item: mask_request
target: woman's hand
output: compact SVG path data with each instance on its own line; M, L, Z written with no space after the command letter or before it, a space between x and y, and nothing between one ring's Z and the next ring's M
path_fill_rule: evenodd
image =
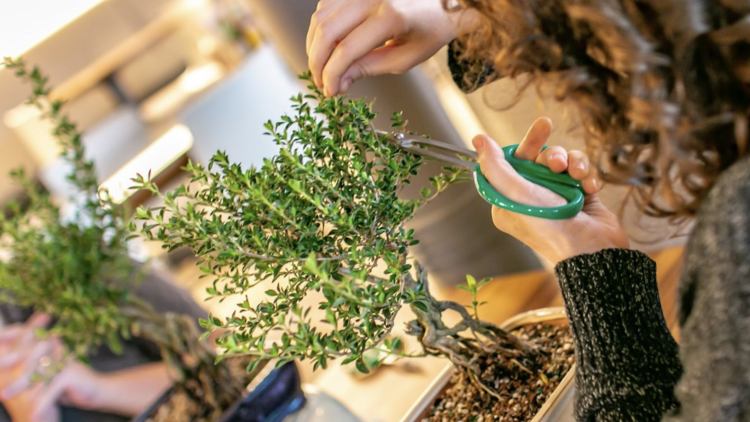
M442 47L458 36L471 30L476 21L475 11L447 12L443 7L442 0L321 0L315 13L312 17L307 37L307 50L310 68L316 85L328 96L333 96L347 91L353 82L364 77L390 73L403 73L432 56Z
M63 403L85 409L96 408L102 383L99 375L86 366L76 362L68 362L58 373L51 373L63 357L63 349L59 340L53 337L41 338L37 337L37 330L46 328L50 321L50 316L41 314L34 314L26 323L11 325L0 330L0 348L2 352L0 359L0 399L14 422L54 422L59 420L58 404ZM52 377L47 381L33 379L35 375Z
M558 173L566 171L575 179L581 181L587 194L582 211L573 218L565 220L547 220L520 214L493 207L492 212L493 222L498 229L517 238L554 264L577 255L596 252L608 248L629 248L629 241L616 216L603 205L596 195L602 185L597 179L586 155L580 151L567 151L560 147L551 147L541 152L551 132L552 122L547 118L540 118L532 126L517 150L515 157L537 162ZM495 189L510 199L525 204L546 207L555 207L567 203L563 198L549 190L526 180L518 174L506 160L500 146L487 136L480 135L474 138L473 143L478 153L482 172Z
M81 409L95 410L100 408L102 380L99 374L81 363L73 361L69 363L49 381L37 381L32 384L27 381L27 386L17 391L8 391L2 400L14 422L55 422L59 420L59 405L63 404Z
M60 363L64 355L61 342L54 337L38 338L36 331L44 328L50 323L50 316L35 313L26 323L13 325L0 329L0 399L14 422L58 422L60 417L58 406L62 404L78 408L132 416L141 412L169 388L171 382L164 364L160 362L148 364L104 374L98 373L87 366L75 361L67 361L59 372L48 374L51 378L47 381L36 381L32 378L37 374L44 376L46 372L52 372L52 367Z

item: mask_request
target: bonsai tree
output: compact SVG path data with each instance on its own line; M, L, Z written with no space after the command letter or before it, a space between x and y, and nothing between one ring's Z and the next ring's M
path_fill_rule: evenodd
M128 258L126 241L131 234L128 229L126 210L112 201L107 193L100 191L93 162L86 158L81 134L76 127L61 111L62 102L48 100L49 89L46 79L36 67L28 69L22 60L5 58L4 65L33 87L27 103L39 108L42 118L53 122L55 135L62 147L62 156L73 168L67 179L75 187L76 195L71 200L77 208L73 218L63 220L59 207L20 170L12 173L13 178L23 186L29 198L28 209L23 213L19 204L10 204L12 217L0 217L0 248L10 256L0 263L0 290L4 301L51 315L57 320L50 332L61 339L70 356L83 360L93 348L105 344L116 352L120 350L120 338L139 336L156 344L180 388L206 412L194 420L213 420L242 395L245 386L230 373L226 365L215 365L216 355L210 346L201 341L196 322L185 316L173 314L159 314L132 293L141 277L142 269Z
M295 113L264 125L279 148L279 154L264 161L263 166L246 169L231 162L225 153L219 152L205 165L190 163L186 168L193 183L164 194L142 174L133 179L137 188L147 189L161 198L164 205L136 210L136 218L145 237L161 242L165 248L191 247L204 273L214 278L208 294L214 297L240 296L260 283L271 282L262 302L241 301L236 312L227 318L210 317L203 323L206 328L227 330L218 342L227 354L248 354L261 359L312 360L315 368L325 368L330 360L343 357L343 363L354 363L361 372L368 370L362 355L375 348L407 356L440 355L448 358L486 392L499 398L495 386L481 378L484 356L527 371L523 358L538 351L493 324L478 319L476 292L487 280L478 282L469 276L467 287L475 299L470 311L456 302L438 300L430 294L427 270L409 257L409 247L417 244L413 231L403 228L421 207L454 183L471 179L468 171L451 167L430 180L433 187L422 189L422 200L400 199L398 190L415 176L423 162L422 156L404 151L374 130L372 106L361 100L326 98L310 83L310 93L292 98ZM423 350L415 354L400 353L398 342L389 339L397 313L407 305L417 318L409 323L406 332L418 338ZM303 300L314 292L323 295L316 307L325 313L323 324L317 324ZM408 127L400 114L393 114L392 128L395 133L405 133ZM444 322L443 313L454 310L462 317L455 326ZM301 78L310 82L309 73Z

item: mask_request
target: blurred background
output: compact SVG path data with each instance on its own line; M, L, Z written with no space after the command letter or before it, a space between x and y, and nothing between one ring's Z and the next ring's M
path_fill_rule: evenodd
M180 168L190 159L205 163L216 150L226 150L231 160L248 166L274 154L274 144L263 135L263 122L277 119L288 110L290 97L305 89L295 76L306 69L305 38L309 19L315 8L316 0L0 0L0 56L24 56L27 63L39 66L50 78L53 98L67 101L65 110L86 134L84 141L96 164L101 182L121 200L136 205L151 201L140 193L126 190L133 174L151 171L165 190L187 181ZM502 145L520 142L530 124L541 115L551 116L556 124L551 143L581 149L575 116L560 105L540 100L533 89L518 94L514 81L501 81L467 96L452 83L444 51L404 75L379 77L355 83L350 95L374 99L385 120L394 111L403 111L413 130L454 144L469 146L474 134L487 133ZM498 233L492 226L489 207L468 184L454 187L426 209L412 223L422 243L415 252L431 272L434 283L447 286L463 282L467 273L479 277L507 275L546 267L527 247ZM22 166L63 204L68 196L64 178L67 170L59 160L57 144L34 110L22 105L29 91L8 70L0 69L0 206L21 194L6 176L11 169ZM189 251L178 251L166 257L155 244L135 244L133 254L159 262L201 301L205 297L205 279L200 280ZM636 247L650 252L682 242L682 238L670 238L675 228L631 220L626 209L625 218ZM610 208L620 208L625 197L625 190L606 186L603 196ZM213 312L224 313L234 305L229 302L205 304ZM420 177L424 180L438 168L429 165ZM519 104L501 112L516 96L520 95ZM387 127L384 119L377 124Z

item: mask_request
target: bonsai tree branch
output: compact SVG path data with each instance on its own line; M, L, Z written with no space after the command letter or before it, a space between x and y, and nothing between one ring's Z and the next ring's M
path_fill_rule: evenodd
M242 395L246 384L232 373L226 365L216 364L217 355L209 345L202 341L195 322L188 316L169 313L164 315L156 313L150 306L138 300L132 300L121 308L123 315L132 321L133 335L151 341L159 347L164 361L167 365L170 373L175 380L194 401L204 404L211 414L204 416L205 420L215 420Z

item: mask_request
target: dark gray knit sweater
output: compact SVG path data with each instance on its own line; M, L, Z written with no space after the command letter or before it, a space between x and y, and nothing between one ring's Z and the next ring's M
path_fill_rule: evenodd
M578 422L750 422L750 159L743 159L723 174L702 206L686 251L686 267L681 281L679 297L682 345L678 347L668 330L662 312L657 288L655 263L645 255L637 251L616 249L575 257L557 264L556 270L573 332L577 364L576 385L576 418ZM466 93L498 77L488 63L461 59L459 43L450 44L448 62L455 81Z
M578 365L576 415L577 421L638 421L725 422L750 421L750 161L746 159L736 164L723 174L702 206L686 251L686 267L681 281L679 297L682 345L678 347L668 331L660 305L656 281L655 263L640 252L614 249L577 257L561 262L556 268L574 335Z

